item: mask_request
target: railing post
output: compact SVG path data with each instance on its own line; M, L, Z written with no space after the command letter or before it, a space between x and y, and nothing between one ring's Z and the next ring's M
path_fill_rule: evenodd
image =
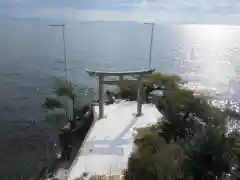
M121 84L123 80L123 76L119 76L119 80L118 85L119 83L119 89L122 97L123 87L122 89L122 84Z
M104 116L104 104L103 100L104 101L103 97L104 93L103 95L104 91L103 93L104 89L103 86L104 76L99 76L99 119L103 118Z
M139 82L137 83L139 84L138 89L138 97L137 100L138 98L137 103L137 116L141 116L142 112L142 76L139 76L138 79Z
M119 80L120 82L123 81L123 76L119 76Z

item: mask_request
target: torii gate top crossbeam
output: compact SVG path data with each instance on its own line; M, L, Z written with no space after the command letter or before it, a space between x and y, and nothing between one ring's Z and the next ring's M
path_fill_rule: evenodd
M154 69L143 69L141 70L124 71L99 71L87 70L87 73L91 76L124 76L137 75L141 75L150 74L154 72L156 70Z

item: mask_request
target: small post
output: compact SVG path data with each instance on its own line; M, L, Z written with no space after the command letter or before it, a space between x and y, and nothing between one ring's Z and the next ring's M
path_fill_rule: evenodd
M123 80L123 76L119 76L119 81L122 81Z
M152 22L153 23L145 23L143 24L148 24L152 26L151 31L151 35L150 46L149 59L149 69L151 67L152 53L153 39L154 29L154 25L156 25Z
M123 89L121 85L121 83L123 80L123 76L119 76L119 87L121 94L123 90Z
M66 25L64 24L52 24L47 26L56 27L61 27L62 29L62 33L63 47L64 59L65 67L66 79L68 82L68 74L67 59L66 45L65 34L65 29Z
M104 91L103 86L104 76L99 76L99 119L103 118L104 114L104 106L103 97L104 93L103 95Z
M68 82L68 74L67 59L66 45L65 34L65 25L62 25L62 32L63 44L64 56L65 68L66 78Z
M139 82L137 83L139 83L138 92L137 109L137 116L141 116L142 112L142 76L139 76L138 79Z

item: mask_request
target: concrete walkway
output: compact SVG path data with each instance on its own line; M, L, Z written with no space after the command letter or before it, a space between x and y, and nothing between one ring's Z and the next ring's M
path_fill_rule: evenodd
M162 117L162 115L153 104L143 104L142 110L143 114L139 117L135 117L137 106L137 101L128 101L118 100L120 102L109 105L104 105L104 118L96 121L94 125L84 143L70 169L68 176L68 180L74 180L80 177L85 173L89 173L89 176L94 175L118 175L118 177L127 166L128 159L134 147L134 138L136 134L135 128L145 127L149 125L154 124ZM94 107L95 115L98 115L99 108L96 106Z

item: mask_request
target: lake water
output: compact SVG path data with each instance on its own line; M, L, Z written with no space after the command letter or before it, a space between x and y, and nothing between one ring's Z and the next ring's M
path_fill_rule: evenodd
M44 120L44 112L41 106L45 97L51 96L53 87L57 79L64 77L63 49L61 35L61 29L46 26L47 23L3 21L0 25L0 122L0 173L1 179L13 180L20 179L28 179L38 173L43 166L50 163L54 153L54 139L59 126L54 127ZM153 52L151 67L163 72L177 74L189 82L188 86L212 96L220 103L227 100L238 104L240 88L239 82L240 78L240 27L213 25L165 25L157 24L154 31ZM69 74L71 79L77 86L80 105L87 103L94 98L95 80L86 74L85 69L129 69L148 68L148 63L151 26L137 23L99 23L87 23L69 24L66 28L66 38Z

